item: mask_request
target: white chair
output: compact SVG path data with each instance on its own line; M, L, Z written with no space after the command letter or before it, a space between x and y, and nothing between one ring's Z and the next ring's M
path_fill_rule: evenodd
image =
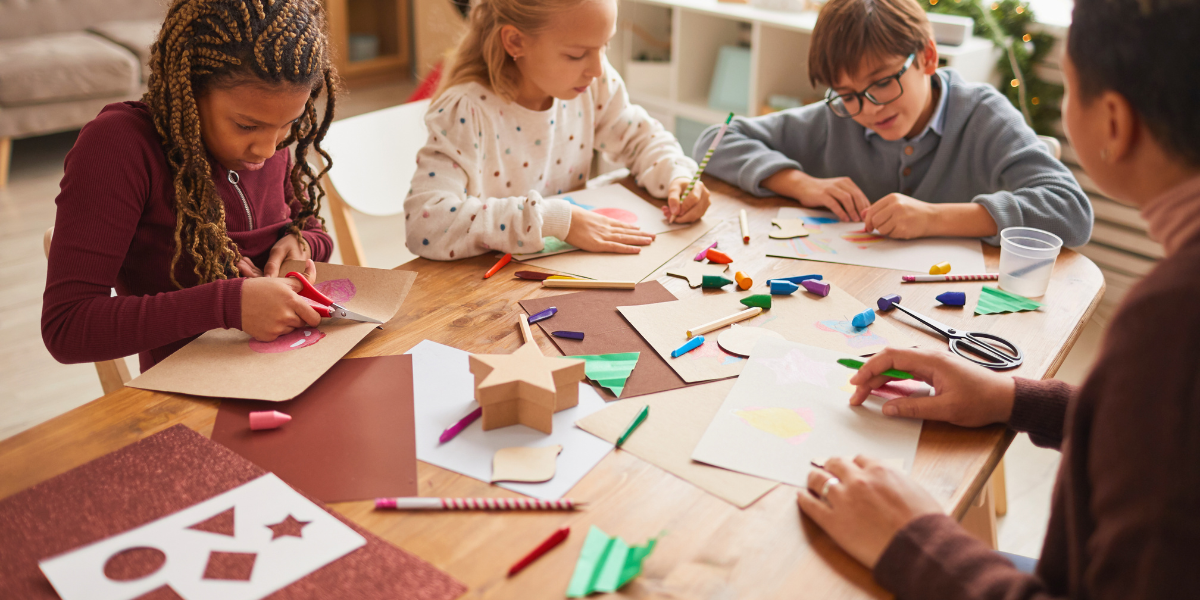
M94 363L104 394L109 394L123 388L131 378L129 370L124 358L119 358L105 361L99 361ZM43 244L44 253L48 257L53 235L54 227L49 227L44 235Z
M421 100L333 122L321 146L329 153L334 165L322 182L327 195L339 251L345 265L366 266L365 256L356 229L351 209L373 216L391 216L403 213L403 202L416 169L416 156L427 140L424 116L430 104L430 100Z

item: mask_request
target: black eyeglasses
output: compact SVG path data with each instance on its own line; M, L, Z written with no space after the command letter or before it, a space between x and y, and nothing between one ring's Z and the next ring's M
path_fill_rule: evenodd
M915 53L908 56L902 68L894 75L878 80L862 91L843 94L838 94L832 88L827 91L825 101L835 115L845 118L852 117L860 113L863 107L863 97L876 105L885 105L898 99L903 93L903 88L900 82L900 78L911 66L915 59Z

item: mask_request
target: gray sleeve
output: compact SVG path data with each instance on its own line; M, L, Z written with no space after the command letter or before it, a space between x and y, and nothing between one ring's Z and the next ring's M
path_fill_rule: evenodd
M994 93L979 104L968 126L974 131L978 152L974 153L985 161L989 188L1003 191L975 196L971 201L985 206L995 221L999 231L1008 227L1021 226L1036 228L1058 235L1068 247L1083 246L1090 239L1093 223L1093 213L1089 200L1069 170L1055 158L1025 123L1020 113L1000 93ZM999 234L982 240L993 245L999 245Z
M784 169L804 170L801 164L802 143L807 139L823 140L827 134L823 118L824 106L820 105L787 110L756 118L735 118L704 171L759 197L768 197L776 194L761 187L762 180ZM720 128L717 124L705 130L694 145L693 155L697 162L701 161Z

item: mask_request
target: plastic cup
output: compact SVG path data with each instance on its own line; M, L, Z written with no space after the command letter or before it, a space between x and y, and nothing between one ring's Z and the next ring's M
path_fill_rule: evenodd
M1001 231L1001 249L999 271L999 287L1008 292L1027 297L1036 297L1044 295L1048 287L1054 265L1063 243L1060 237L1048 232L1028 227L1009 227Z

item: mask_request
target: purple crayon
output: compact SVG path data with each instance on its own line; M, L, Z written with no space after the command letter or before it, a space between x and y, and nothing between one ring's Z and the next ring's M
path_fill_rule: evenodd
M960 292L948 291L936 296L936 299L943 304L949 306L964 306L966 302L965 292Z
M551 335L561 338L579 340L583 340L585 336L584 332L564 331L553 331Z
M828 296L832 285L816 280L802 280L801 285L808 291L819 296L824 297Z
M553 316L557 313L557 307L551 307L547 309L530 316L527 323L532 324L547 319Z

